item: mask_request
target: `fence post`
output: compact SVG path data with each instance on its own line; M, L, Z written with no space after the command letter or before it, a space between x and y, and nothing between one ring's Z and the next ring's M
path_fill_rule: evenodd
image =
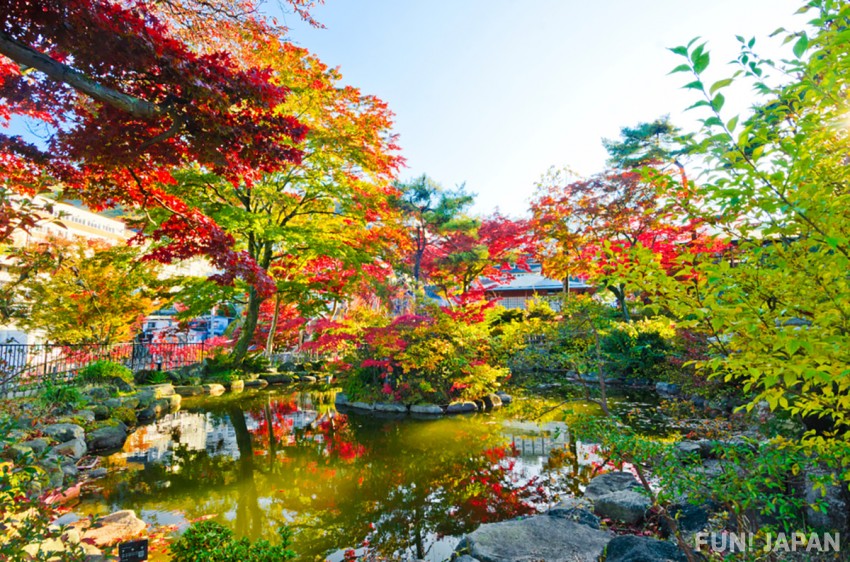
M47 380L48 371L48 367L47 366L48 362L47 358L48 350L48 346L45 342L45 344L42 344L44 349L43 358L43 380Z

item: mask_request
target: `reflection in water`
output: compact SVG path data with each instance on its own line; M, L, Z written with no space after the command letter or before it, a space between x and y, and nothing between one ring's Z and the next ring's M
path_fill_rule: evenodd
M294 547L302 560L341 560L349 548L359 556L379 556L389 560L415 558L442 560L449 556L459 537L483 523L531 513L555 500L558 493L577 489L580 474L588 471L588 452L573 444L562 424L541 428L534 424L506 423L497 415L446 418L434 421L392 420L337 414L332 407L332 397L298 393L285 394L266 392L225 399L207 399L140 429L129 439L124 451L105 459L110 466L130 469L110 472L99 495L85 498L89 509L134 509L149 514L180 512L188 520L214 515L244 536L274 539L277 526L286 523L295 531Z

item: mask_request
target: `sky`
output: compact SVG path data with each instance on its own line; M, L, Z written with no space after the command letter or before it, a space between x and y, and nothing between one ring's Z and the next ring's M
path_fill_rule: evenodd
M317 54L327 64L340 67L345 82L383 99L396 114L395 128L408 166L399 174L404 179L426 173L448 188L465 182L468 190L478 194L475 211L484 215L496 209L509 216L523 216L537 180L550 166L567 166L584 175L603 170L606 156L600 139L618 137L620 128L669 114L674 123L686 130L695 130L698 113L683 110L697 100L693 91L682 91L687 75L667 75L681 60L667 49L700 36L707 41L712 58L708 82L728 75L735 69L727 64L739 52L735 35L757 38L756 48L769 57L779 57L779 40L767 38L776 28L801 29L806 21L793 15L802 2L785 0L657 0L638 2L631 0L586 1L558 0L328 0L312 12L325 28L312 28L291 14L282 17L290 29L290 39ZM740 87L727 96L728 118L747 109L754 99L748 88Z

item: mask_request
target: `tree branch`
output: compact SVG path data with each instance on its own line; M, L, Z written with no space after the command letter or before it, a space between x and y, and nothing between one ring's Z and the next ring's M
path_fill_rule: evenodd
M98 101L114 107L138 118L149 119L161 116L165 110L152 102L128 95L98 83L70 66L62 63L45 54L19 42L7 34L0 31L0 54L4 55L18 64L40 71L55 81L67 84L76 90Z

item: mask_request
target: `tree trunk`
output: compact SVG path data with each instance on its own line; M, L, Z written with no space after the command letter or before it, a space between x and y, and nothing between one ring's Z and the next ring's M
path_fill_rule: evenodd
M245 320L242 327L242 331L233 353L233 357L234 363L241 363L246 356L257 327L260 308L264 298L259 295L253 285L249 290L249 300Z
M281 304L281 298L280 293L276 293L274 311L270 326L266 344L266 356L271 360L274 349L274 341L279 315Z
M617 300L618 307L622 313L624 321L628 323L631 321L626 300L625 287L622 283L619 287L609 286L608 288L615 296Z

